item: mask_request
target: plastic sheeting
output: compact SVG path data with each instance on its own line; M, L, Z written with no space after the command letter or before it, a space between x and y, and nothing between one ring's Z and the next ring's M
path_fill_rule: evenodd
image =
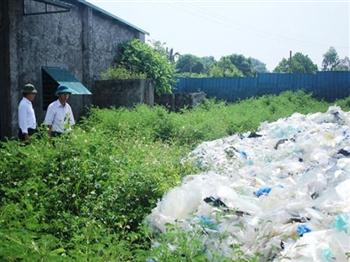
M350 113L344 112L339 107L330 107L327 112L307 115L296 113L289 117L270 123L262 123L256 133L247 133L203 143L190 153L186 161L193 161L206 171L200 174L186 177L180 186L167 192L146 220L155 228L164 232L168 223L176 223L185 230L201 230L208 254L212 251L218 252L225 256L230 257L234 245L241 245L242 251L249 255L258 254L261 261L350 261Z

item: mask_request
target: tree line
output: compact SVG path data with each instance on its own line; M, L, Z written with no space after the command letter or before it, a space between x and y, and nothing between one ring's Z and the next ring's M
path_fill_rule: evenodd
M254 76L260 73L265 73L269 72L266 67L266 64L255 58L251 57L247 57L241 54L234 54L223 56L217 60L212 56L199 57L192 54L185 54L181 55L166 47L165 44L158 41L151 41L151 44L156 51L168 57L169 60L174 64L176 75L182 77L245 77ZM331 46L323 56L322 67L319 69L317 65L313 62L309 56L300 52L297 52L292 56L288 58L283 58L273 70L273 72L280 73L314 73L317 71L350 71L350 61L349 57L340 58L335 48Z
M247 57L241 54L233 54L224 56L217 60L212 56L199 57L192 54L187 54L181 55L173 50L168 48L165 44L158 41L151 41L150 45L139 40L135 39L118 45L118 51L111 66L105 72L101 72L101 79L148 79L153 82L155 90L158 94L171 92L177 77L248 77L255 76L259 73L264 73L268 72L266 64L255 58L251 57ZM319 70L316 64L306 55L298 52L289 58L283 58L272 72L285 73L313 73ZM350 61L348 57L340 59L335 48L331 47L323 56L322 66L321 70L326 71L350 71Z

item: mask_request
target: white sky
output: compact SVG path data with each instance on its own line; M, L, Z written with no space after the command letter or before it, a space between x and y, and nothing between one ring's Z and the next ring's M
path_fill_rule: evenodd
M213 56L217 58L234 53L242 54L256 58L267 64L267 69L272 70L282 58L289 56L289 50L306 54L320 67L323 55L330 46L334 46L340 57L350 56L350 0L319 1L313 0L283 0L277 1L271 0L162 0L88 0L92 3L150 33L149 39L160 40L181 54L190 53L199 56Z

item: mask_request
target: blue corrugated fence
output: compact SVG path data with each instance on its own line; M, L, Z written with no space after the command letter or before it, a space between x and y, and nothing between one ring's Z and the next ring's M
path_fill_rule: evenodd
M274 73L268 73L260 74L256 77L216 78L178 78L175 87L175 93L182 92L186 93L193 92L202 91L206 93L208 97L230 101L234 101L256 96L271 94L278 94L284 91L291 91L302 90L313 93L315 97L329 101L334 101L334 100L350 96L350 72L340 72L318 72L315 74L302 74L296 73L292 74Z

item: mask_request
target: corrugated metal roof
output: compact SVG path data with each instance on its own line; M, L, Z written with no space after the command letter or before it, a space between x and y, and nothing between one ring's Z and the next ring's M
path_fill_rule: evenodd
M91 92L78 80L71 74L68 70L57 67L43 67L42 69L59 84L64 85L73 90L72 94L87 95L91 95Z
M118 17L117 16L110 13L105 10L94 5L84 0L76 0L80 3L90 7L95 10L112 18L122 23L123 23L128 26L144 34L149 35L149 33L134 25L133 25L126 21Z

